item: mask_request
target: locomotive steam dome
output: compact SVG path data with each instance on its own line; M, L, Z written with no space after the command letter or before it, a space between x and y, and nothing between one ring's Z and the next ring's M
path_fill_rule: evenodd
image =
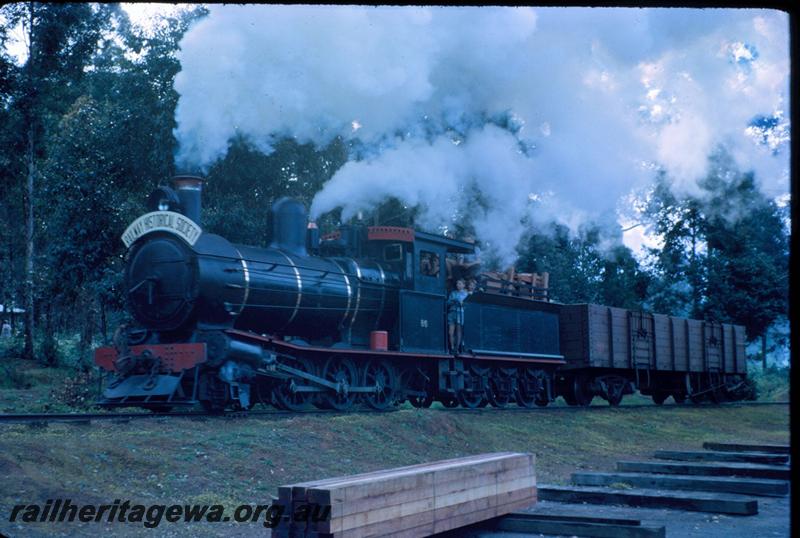
M136 319L148 327L166 330L178 328L186 322L191 315L198 293L198 272L196 256L181 240L164 233L153 233L147 240L136 244L130 253L126 273L126 281L128 292L128 302L132 313Z

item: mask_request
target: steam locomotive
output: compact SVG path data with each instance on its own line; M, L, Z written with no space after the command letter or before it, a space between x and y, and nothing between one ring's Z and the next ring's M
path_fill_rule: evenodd
M234 244L220 236L203 231L200 217L202 178L177 175L173 187L160 186L148 197L148 212L135 220L121 236L126 246L125 282L128 308L135 322L118 328L113 345L96 349L95 364L110 374L100 404L109 407L141 407L158 411L199 404L209 410L247 409L258 403L296 411L315 407L345 411L358 404L382 411L408 400L414 407L427 407L437 400L447 407L546 406L560 395L571 405L589 405L596 395L617 406L624 395L638 390L660 404L671 395L676 402L740 398L745 375L744 327L630 311L597 305L565 305L549 301L541 289L505 282L479 290L466 298L462 348L451 353L447 345L446 301L448 289L447 261L455 255L475 253L472 243L402 227L347 225L322 237L300 202L285 197L273 204L271 236L268 248Z

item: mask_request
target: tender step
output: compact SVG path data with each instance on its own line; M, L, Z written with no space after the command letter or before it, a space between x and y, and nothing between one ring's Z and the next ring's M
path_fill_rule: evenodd
M758 513L758 502L754 499L738 496L697 492L686 493L660 492L642 489L633 489L619 490L595 487L558 486L539 484L538 494L541 500L566 503L586 503L606 505L621 505L650 508L659 508L736 515L754 515Z
M613 519L565 515L513 513L488 522L484 525L492 530L531 534L569 535L574 536L600 538L666 538L665 526L645 525L639 520Z
M730 452L763 452L777 454L790 454L790 445L765 444L731 443L705 442L702 447L708 450Z
M623 472L667 474L714 476L732 476L781 480L790 480L790 470L787 466L775 465L766 465L742 463L684 463L637 461L619 461L617 465L617 470Z
M784 455L748 452L688 451L656 450L653 457L660 459L684 461L713 461L736 462L767 464L787 464L789 460L789 455Z
M761 479L751 479L724 477L704 477L622 472L616 473L592 472L582 472L572 474L572 482L577 485L590 486L608 486L616 484L628 484L632 486L642 488L669 489L744 494L767 496L783 496L789 493L789 483L785 481Z

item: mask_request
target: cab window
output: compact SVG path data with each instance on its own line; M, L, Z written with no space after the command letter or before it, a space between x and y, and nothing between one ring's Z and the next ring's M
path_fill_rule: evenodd
M433 252L422 250L420 253L420 265L419 269L421 275L432 277L438 277L440 272L440 262L439 255Z
M398 243L394 243L385 246L383 252L384 256L384 260L388 262L392 262L401 261L403 252L402 245Z

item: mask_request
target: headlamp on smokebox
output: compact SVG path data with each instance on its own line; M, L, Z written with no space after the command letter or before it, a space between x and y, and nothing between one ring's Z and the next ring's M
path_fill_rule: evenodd
M174 189L166 186L158 186L150 195L147 202L147 206L150 211L166 211L181 212L181 201Z

